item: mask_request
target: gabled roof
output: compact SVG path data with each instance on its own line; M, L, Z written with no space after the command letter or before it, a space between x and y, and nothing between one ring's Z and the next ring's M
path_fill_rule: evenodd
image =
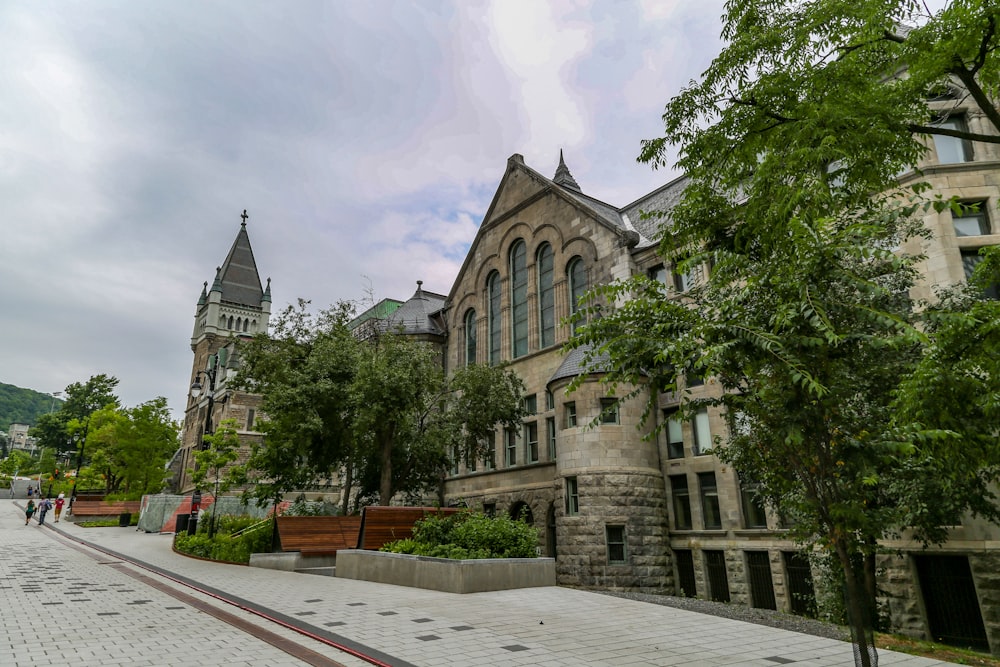
M588 344L571 350L564 358L559 367L549 379L547 384L563 379L590 373L606 373L610 366L610 359L609 354L602 352L586 362L586 357L592 353L592 346Z
M221 300L225 302L259 308L264 294L244 221L224 263L218 270L212 290L221 289Z

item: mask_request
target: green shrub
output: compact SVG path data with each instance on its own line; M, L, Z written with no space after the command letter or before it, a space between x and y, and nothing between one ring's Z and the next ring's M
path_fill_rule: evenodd
M492 517L470 512L463 512L445 516L429 516L415 523L413 538L395 541L384 546L382 551L455 559L512 558L532 558L536 556L536 547L539 537L536 529L525 522L504 517Z
M178 534L175 539L175 548L180 552L208 559L240 563L249 563L251 553L270 552L273 523L250 516L223 515L217 518L218 528L214 537L208 538L207 531L208 520L199 523L196 535ZM236 537L233 534L256 524L260 524L252 530L247 530Z

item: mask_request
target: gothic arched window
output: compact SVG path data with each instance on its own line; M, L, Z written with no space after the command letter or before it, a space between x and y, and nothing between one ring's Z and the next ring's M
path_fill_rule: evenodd
M465 364L470 365L476 363L477 348L476 347L476 313L474 309L469 309L466 313L464 320L465 348Z
M496 364L500 362L501 344L501 281L499 273L494 270L487 279L488 302L489 355L489 364Z
M544 242L537 252L536 260L538 269L538 284L540 347L546 347L554 343L555 320L554 286L553 288L554 267L553 252L551 246Z
M528 305L527 298L528 276L526 261L526 247L524 241L516 241L511 249L509 256L509 265L511 309L512 357L516 358L527 354L528 348Z
M569 293L569 306L571 315L577 313L581 306L580 300L588 288L586 270L583 261L580 257L574 257L570 262L567 268L567 273ZM585 322L585 319L572 324L574 333L577 327Z

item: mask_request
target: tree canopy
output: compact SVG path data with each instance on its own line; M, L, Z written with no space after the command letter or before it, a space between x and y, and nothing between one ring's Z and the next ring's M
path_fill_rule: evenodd
M523 417L520 401L524 386L514 374L500 367L467 367L446 378L439 348L392 330L368 340L358 340L349 327L354 306L345 302L312 317L304 301L288 308L276 318L271 335L260 334L241 348L242 367L237 381L263 395L262 411L268 416L259 427L265 434L265 444L256 447L246 468L258 472L257 498L274 499L283 492L305 487L310 480L340 477L345 510L349 495L361 502L387 503L398 494L417 497L438 488L450 455L457 450L469 457L483 454L487 435L499 424L514 425Z
M644 142L640 160L656 167L670 163L674 148L687 179L680 204L662 215L661 253L677 272L701 275L694 287L680 296L643 276L598 289L604 301L622 305L585 325L571 344L611 355L609 382L650 383L660 390L683 390L685 374L710 377L723 391L699 401L684 393L682 408L690 413L706 405L722 406L730 424L729 437L715 452L781 514L795 521L797 537L829 551L845 576L849 616L864 666L873 662L874 558L880 539L908 530L928 542L945 538L941 525L958 523L966 510L998 517L989 484L997 480L998 436L978 419L994 417L999 380L994 361L957 367L938 382L921 382L969 350L959 339L971 336L988 355L998 342L996 308L968 292L964 298L981 304L970 312L955 309L960 300L945 301L927 312L910 298L919 258L903 252L905 239L926 234L916 215L930 205L940 209L953 204L929 195L922 179L897 180L925 156L930 134L999 143L1000 117L991 101L998 94L997 7L993 2L956 0L934 14L915 0L729 0L723 20L725 47L706 72L665 106L663 136ZM932 408L952 382L982 396L947 421ZM947 121L969 107L984 119L978 129ZM976 447L955 446L972 429Z

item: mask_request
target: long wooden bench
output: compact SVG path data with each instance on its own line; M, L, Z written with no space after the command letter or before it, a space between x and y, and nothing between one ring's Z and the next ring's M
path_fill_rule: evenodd
M379 550L387 543L402 539L407 539L413 537L413 528L415 522L429 515L449 515L463 510L456 508L373 506L366 506L363 511L360 533L357 545L357 549L374 550Z
M77 498L73 503L71 514L77 518L88 517L116 517L125 512L134 513L138 513L140 510L141 501L115 501L93 500L84 500Z
M339 549L356 549L362 521L362 516L278 516L277 523L279 537L282 551L297 551L305 555L334 555Z

